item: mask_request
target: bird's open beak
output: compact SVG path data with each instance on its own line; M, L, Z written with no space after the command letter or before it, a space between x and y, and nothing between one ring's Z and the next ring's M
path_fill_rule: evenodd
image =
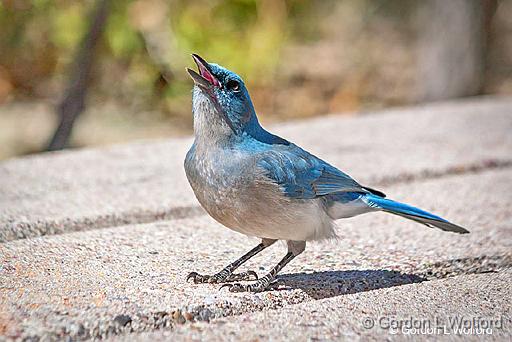
M212 86L221 87L220 83L211 71L209 64L202 58L196 54L192 54L192 58L193 58L198 67L198 72L195 71L189 68L187 70L191 77L197 85L207 88Z

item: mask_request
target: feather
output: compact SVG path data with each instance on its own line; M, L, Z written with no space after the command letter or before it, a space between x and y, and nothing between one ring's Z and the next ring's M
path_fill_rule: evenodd
M464 228L454 224L440 217L415 207L402 203L387 199L371 194L364 196L363 200L367 203L367 205L373 208L377 208L389 213L401 216L408 219L421 223L429 227L436 227L442 230L464 234L469 232Z
M362 186L349 176L331 165L293 144L287 145L273 145L273 149L260 152L257 156L257 162L258 166L264 169L267 177L282 187L285 195L293 198L306 199L310 199L334 193L343 192L354 192L369 193L371 192Z

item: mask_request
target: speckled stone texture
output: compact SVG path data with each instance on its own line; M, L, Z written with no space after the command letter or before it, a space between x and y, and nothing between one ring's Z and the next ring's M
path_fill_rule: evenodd
M479 98L463 101L396 110L354 117L332 116L282 125L273 130L343 169L364 184L383 190L389 197L425 208L469 229L472 234L462 235L442 232L381 212L338 221L338 240L307 244L307 250L281 272L281 289L257 294L230 293L216 285L185 283L188 271L210 272L220 269L259 242L229 230L209 218L198 206L184 176L182 161L192 139L176 139L32 156L0 162L0 252L0 340L30 338L48 340L104 338L127 340L371 340L416 338L437 340L440 336L450 339L481 339L510 340L512 332L512 98ZM241 267L262 275L285 254L286 246L279 242ZM502 324L489 331L456 331L452 325L455 319L471 320L476 317L479 321L499 320ZM386 324L407 321L428 321L436 330L413 331L386 327Z

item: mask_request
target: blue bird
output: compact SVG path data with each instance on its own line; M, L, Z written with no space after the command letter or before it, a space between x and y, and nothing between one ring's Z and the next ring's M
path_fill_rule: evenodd
M192 271L187 278L197 283L225 283L232 292L260 292L277 286L276 275L290 261L305 250L306 242L336 237L334 220L375 211L382 211L401 216L428 226L458 233L469 233L465 229L442 218L417 208L385 198L382 192L361 185L344 172L290 142L267 131L260 125L247 89L240 76L216 64L208 63L198 55L192 54L199 71L187 69L195 84L193 90L194 143L186 155L184 166L188 180L200 204L213 218L228 228L247 235L261 238L260 244L216 274L205 276ZM252 257L278 240L287 240L288 251L284 258L263 277L259 279L254 271L234 273L237 268ZM243 280L256 280L251 283L236 283Z

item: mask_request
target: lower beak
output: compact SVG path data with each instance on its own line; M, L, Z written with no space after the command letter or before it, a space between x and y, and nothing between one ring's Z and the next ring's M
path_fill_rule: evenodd
M208 63L202 58L196 54L191 54L198 68L199 73L189 68L187 70L191 77L194 81L194 83L200 86L208 88L208 87L215 86L220 87L221 85L220 83L211 71Z
M196 85L204 87L210 87L212 84L207 80L200 75L195 71L189 68L187 68L187 71L193 80Z

